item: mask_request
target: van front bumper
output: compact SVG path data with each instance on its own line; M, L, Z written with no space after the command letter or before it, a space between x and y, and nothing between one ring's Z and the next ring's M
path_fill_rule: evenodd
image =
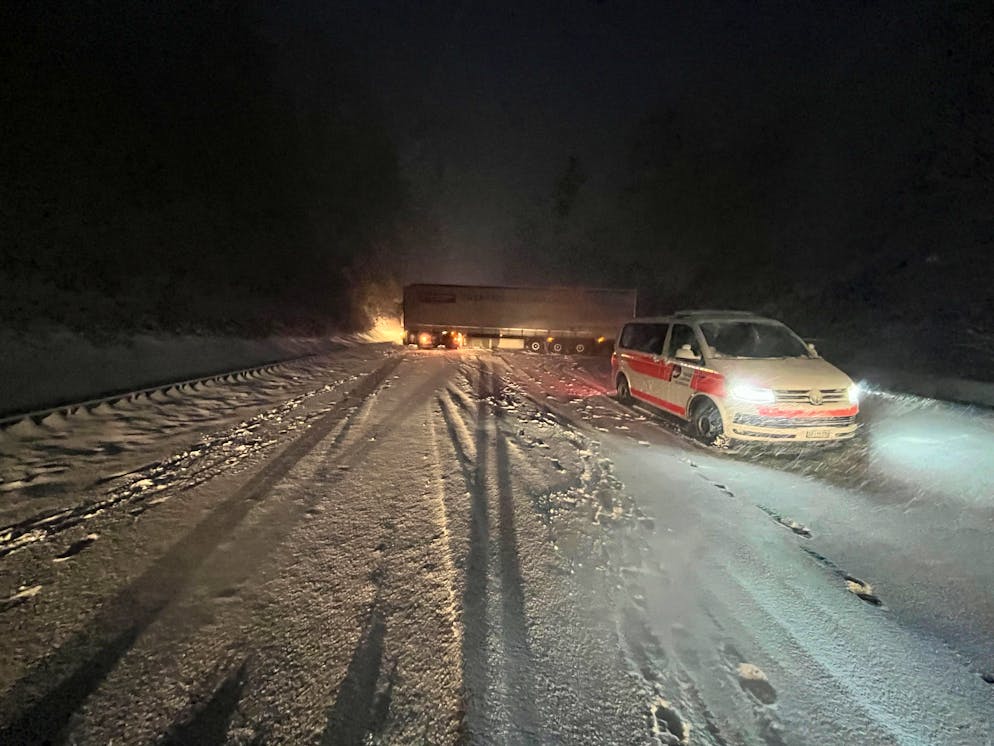
M856 413L843 415L830 415L824 416L814 413L805 413L805 416L787 416L769 415L752 412L736 412L731 415L730 424L726 426L726 434L737 440L776 442L831 442L849 439L855 436L858 429Z

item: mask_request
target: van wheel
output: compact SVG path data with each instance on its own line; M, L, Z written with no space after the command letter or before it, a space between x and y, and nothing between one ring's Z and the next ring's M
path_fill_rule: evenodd
M617 401L625 405L629 405L633 403L629 382L626 376L620 375L617 380Z
M553 352L559 354L564 352L564 346L562 342L557 341L553 343L551 348Z
M585 342L577 342L573 347L574 353L579 354L584 354L587 348Z
M543 341L536 339L531 339L526 342L526 349L536 353L543 352L545 347Z
M716 405L709 399L703 399L693 407L690 424L692 435L707 445L712 445L719 441L723 434L723 425L721 415Z

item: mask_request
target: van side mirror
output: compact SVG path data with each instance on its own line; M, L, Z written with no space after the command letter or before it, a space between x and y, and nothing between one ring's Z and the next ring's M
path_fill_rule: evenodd
M675 355L676 359L694 362L700 361L701 356L694 352L689 344L684 344L676 351Z

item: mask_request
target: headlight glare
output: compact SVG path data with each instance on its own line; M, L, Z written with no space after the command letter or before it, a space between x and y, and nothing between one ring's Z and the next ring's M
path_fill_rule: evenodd
M750 403L769 404L775 402L775 396L772 389L761 387L746 383L735 383L730 388L730 394L736 399Z

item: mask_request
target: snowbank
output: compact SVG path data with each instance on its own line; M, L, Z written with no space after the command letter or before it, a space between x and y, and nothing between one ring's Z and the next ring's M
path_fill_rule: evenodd
M120 391L130 390L329 351L358 341L355 337L317 338L274 337L254 339L219 336L141 334L105 342L97 342L67 330L54 330L38 335L2 330L0 336L0 416L78 401Z

